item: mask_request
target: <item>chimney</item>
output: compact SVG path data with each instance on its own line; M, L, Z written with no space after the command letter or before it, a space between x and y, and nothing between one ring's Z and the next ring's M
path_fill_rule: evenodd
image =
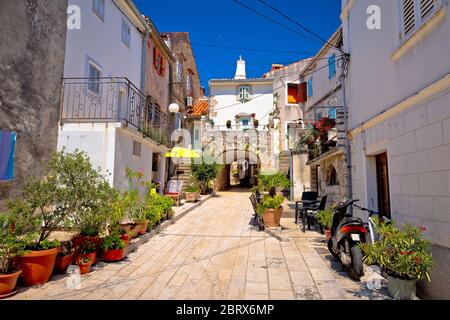
M237 66L236 70L235 79L241 79L239 80L246 79L246 73L245 60L242 59L242 57L241 55L239 59L237 62Z

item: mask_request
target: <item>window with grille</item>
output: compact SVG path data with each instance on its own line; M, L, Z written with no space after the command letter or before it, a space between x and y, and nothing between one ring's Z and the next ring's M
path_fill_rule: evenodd
M242 86L238 88L238 91L237 100L242 102L243 103L251 100L250 91L250 87L248 86Z
M402 20L402 32L401 36L403 41L405 41L415 33L425 23L435 14L442 4L440 0L401 0Z

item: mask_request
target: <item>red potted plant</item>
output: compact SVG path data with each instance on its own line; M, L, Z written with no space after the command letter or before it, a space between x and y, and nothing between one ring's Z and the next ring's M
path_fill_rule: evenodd
M0 299L8 297L12 295L16 292L16 286L18 279L22 272L14 263L14 258L24 253L26 242L15 236L13 228L12 229L8 228L10 226L10 222L7 216L0 215L0 291Z
M54 269L54 273L61 274L65 274L67 270L68 267L72 264L73 258L75 254L73 251L72 246L70 241L66 241L61 244L61 250L57 255Z
M91 269L91 261L87 256L81 255L82 256L78 256L76 260L76 264L80 269L80 273L81 275L89 273Z
M82 256L86 257L91 261L91 265L95 265L97 262L97 250L98 248L96 242L86 241L80 245L77 249L77 252L78 256Z
M315 125L316 129L323 133L327 132L334 128L336 125L336 120L328 117L322 117Z
M102 261L112 262L116 262L121 260L125 258L125 250L126 246L118 233L114 232L109 235L103 238L101 243L102 257Z

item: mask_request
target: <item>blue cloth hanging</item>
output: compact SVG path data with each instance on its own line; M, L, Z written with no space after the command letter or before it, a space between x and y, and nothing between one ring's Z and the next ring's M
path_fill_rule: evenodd
M14 178L14 156L16 140L16 133L2 130L0 132L0 180L10 180Z

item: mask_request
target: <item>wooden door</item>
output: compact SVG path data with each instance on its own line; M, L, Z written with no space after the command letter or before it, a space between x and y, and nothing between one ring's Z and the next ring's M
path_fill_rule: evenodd
M389 183L388 165L387 154L383 153L376 157L377 182L378 200L378 210L381 216L384 216L388 218L391 218L390 198Z

